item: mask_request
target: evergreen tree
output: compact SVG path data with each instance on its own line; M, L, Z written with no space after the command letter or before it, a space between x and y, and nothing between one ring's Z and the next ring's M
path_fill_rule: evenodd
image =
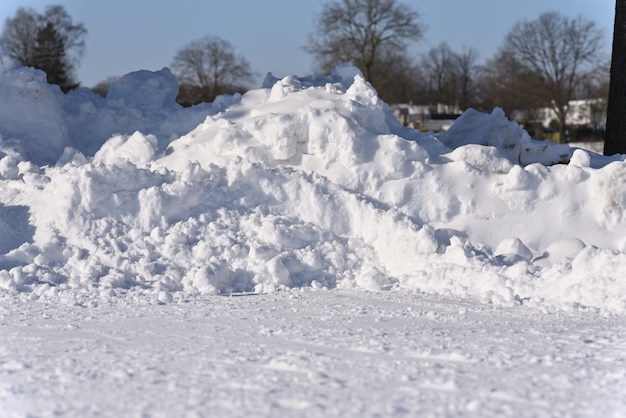
M52 23L48 23L38 31L35 44L33 58L33 66L46 72L48 83L60 85L61 90L65 92L78 87L78 83L74 82L68 70L66 49L64 39Z

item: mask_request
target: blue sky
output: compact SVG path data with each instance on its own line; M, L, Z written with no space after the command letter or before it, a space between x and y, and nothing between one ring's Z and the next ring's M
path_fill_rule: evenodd
M83 23L88 31L86 54L78 70L78 77L84 86L91 86L111 76L118 76L140 69L157 70L169 65L176 51L191 41L209 34L219 36L231 42L237 52L249 60L260 81L268 71L278 76L293 74L302 75L310 74L313 69L312 57L302 49L310 32L314 31L314 16L321 11L325 0L203 0L110 0L99 2L92 0L0 0L0 25L20 7L31 7L41 13L47 4L62 4L75 21ZM424 38L412 48L412 53L419 54L445 41L456 51L461 51L464 46L477 49L481 61L492 57L500 46L503 38L516 21L527 19L534 19L544 11L556 10L569 17L581 15L596 22L605 32L607 58L610 52L615 0L472 0L427 0L415 1L405 0L419 11L427 28Z

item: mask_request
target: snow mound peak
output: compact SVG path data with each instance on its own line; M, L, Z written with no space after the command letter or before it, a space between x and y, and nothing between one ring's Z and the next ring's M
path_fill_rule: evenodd
M155 72L143 70L130 73L122 77L111 85L105 98L110 101L122 101L125 105L139 108L150 109L157 109L163 107L173 107L178 93L178 85L176 80L168 68L163 68L162 70Z

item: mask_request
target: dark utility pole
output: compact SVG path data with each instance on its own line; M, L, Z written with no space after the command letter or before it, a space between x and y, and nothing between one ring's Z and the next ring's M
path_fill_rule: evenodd
M604 155L622 154L626 154L626 0L616 0L612 54L610 74L610 81L607 114L607 123L605 136Z

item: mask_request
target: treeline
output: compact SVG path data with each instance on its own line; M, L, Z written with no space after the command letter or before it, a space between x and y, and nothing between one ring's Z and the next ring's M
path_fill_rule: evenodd
M601 55L604 49L602 32L594 22L581 17L572 19L553 11L541 14L536 20L519 21L508 31L496 56L481 64L476 50L469 48L455 52L444 43L415 58L408 51L422 38L424 30L417 10L397 0L338 0L326 5L317 19L315 32L310 34L308 50L314 57L319 70L327 71L338 62L350 60L360 67L383 99L389 103L407 103L456 105L461 109L474 108L488 110L500 105L509 115L515 110L553 109L563 139L570 101L577 99L607 98L610 61Z
M519 21L510 29L496 55L482 63L477 51L473 47L454 52L445 42L420 55L414 56L410 53L421 40L425 31L418 10L398 0L336 0L324 5L319 15L315 17L315 31L310 33L306 50L313 56L317 72L327 73L340 63L352 60L387 103L445 104L464 109L471 107L488 111L498 105L508 112L546 107L554 111L559 129L564 130L570 101L575 99L606 98L608 93L610 61L601 54L605 50L601 31L595 23L582 17L572 19L555 12L546 12L534 20ZM49 82L57 84L65 91L78 87L75 70L85 48L84 39L87 31L83 24L74 24L62 6L49 6L42 15L31 9L19 9L15 16L6 20L0 40L19 63L46 71ZM177 51L170 65L180 85L179 104L190 105L213 100L220 94L245 91L254 74L248 61L236 52L230 42L215 36L209 36L191 42ZM105 95L108 87L116 78L112 77L93 87L94 91Z

